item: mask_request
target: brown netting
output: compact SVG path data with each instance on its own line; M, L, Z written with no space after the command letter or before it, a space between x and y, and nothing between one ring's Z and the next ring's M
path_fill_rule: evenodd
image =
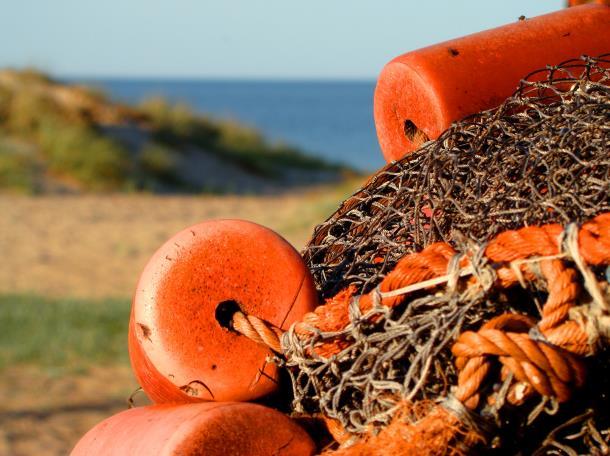
M361 291L371 288L407 252L420 250L434 241L451 241L453 231L459 231L470 239L482 242L500 231L534 224L585 220L609 207L608 194L608 86L610 82L610 53L595 59L572 60L560 65L533 73L523 81L516 93L501 106L456 123L434 141L429 142L402 160L388 165L375 174L363 188L344 202L337 212L316 229L304 252L305 258L324 297L332 296L349 284L356 284Z
M435 241L447 241L459 251L476 251L499 232L531 225L578 223L610 210L610 54L595 58L586 57L533 73L524 80L515 94L499 107L458 122L440 136L398 162L387 165L319 227L303 253L323 297L328 298L348 288L356 295L371 291L405 254L423 249ZM405 402L432 401L448 396L458 377L450 349L458 334L478 327L503 312L539 315L539 304L545 300L547 289L540 284L500 291L493 286L493 265L475 261L473 267L483 286L474 294L463 289L437 293L415 292L396 307L375 306L363 316L355 299L349 306L349 325L338 332L316 332L311 338L301 338L290 332L284 336L283 347L294 389L294 411L336 419L351 436L372 435L389 424ZM608 454L610 438L610 358L603 353L588 360L589 386L570 402L559 407L549 398L528 405L526 412L498 406L479 410L494 425L484 449L509 454ZM336 355L322 357L314 347L339 338L347 342ZM599 280L607 280L608 270L594 270Z

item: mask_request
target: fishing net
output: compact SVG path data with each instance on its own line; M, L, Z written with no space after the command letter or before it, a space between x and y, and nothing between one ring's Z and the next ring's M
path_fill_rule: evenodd
M348 307L348 325L330 330L317 329L308 337L298 337L292 330L283 336L283 350L294 388L293 410L300 413L324 415L354 437L378 433L404 411L404 404L427 404L449 395L459 376L450 350L459 334L477 328L504 313L540 316L540 305L549 295L548 287L535 282L498 290L494 285L494 267L481 253L489 239L507 230L553 223L581 223L610 210L610 54L595 58L585 57L535 72L522 81L516 93L499 107L457 122L439 137L399 161L386 165L315 231L304 253L322 297L371 295L372 305L365 312L354 298ZM505 454L607 454L610 450L610 361L605 352L587 359L588 387L560 407L547 397L528 406L524 420L522 409L487 405L484 412L494 418L494 430L484 449ZM434 291L417 289L393 306L381 306L376 288L406 254L419 252L437 241L447 242L458 252L471 252L471 270L482 285L475 290L453 286ZM607 280L608 270L593 270L599 280ZM335 347L323 354L318 347Z

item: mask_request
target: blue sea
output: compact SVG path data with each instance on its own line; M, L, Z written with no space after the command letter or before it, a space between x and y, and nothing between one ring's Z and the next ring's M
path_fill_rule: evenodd
M102 89L114 99L130 103L137 103L148 97L160 95L172 101L186 102L196 111L218 117L237 120L261 130L269 139L282 141L298 147L304 151L333 161L347 164L364 171L377 170L384 162L377 141L373 118L373 103L374 81L310 81L306 82L286 81L229 81L195 80L113 79L72 79L72 81L91 84Z

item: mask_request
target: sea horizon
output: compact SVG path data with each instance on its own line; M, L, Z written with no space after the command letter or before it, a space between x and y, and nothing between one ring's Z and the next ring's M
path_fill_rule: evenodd
M376 83L377 77L306 77L272 76L267 77L259 76L216 76L162 75L117 75L61 74L49 73L51 77L60 81L71 82L105 80L114 80L163 81L172 81L179 82L183 81L202 82L251 82L306 83L310 82L317 83Z
M289 144L309 154L321 157L333 162L345 164L361 171L371 172L382 166L384 162L378 146L373 119L373 97L375 80L341 79L294 79L230 78L226 79L205 77L199 78L131 77L105 77L55 77L62 82L88 85L100 89L114 100L131 104L137 104L150 97L161 96L172 102L185 103L198 113L217 118L234 120L257 129L272 141Z

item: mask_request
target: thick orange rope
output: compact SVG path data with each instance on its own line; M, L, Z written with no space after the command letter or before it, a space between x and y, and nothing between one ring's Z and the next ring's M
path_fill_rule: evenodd
M388 274L379 285L379 289L361 296L359 303L360 310L365 313L373 308L375 295L378 291L382 293L390 291L446 274L448 263L456 253L452 247L445 243L434 243L421 252L408 255L401 259L396 265L393 271ZM302 322L315 327L321 331L338 331L344 328L349 322L348 306L353 294L353 291L343 292L331 299L324 305L316 308L314 312L305 315ZM404 296L381 298L380 303L389 307L393 307L399 304L404 300ZM307 329L301 325L300 332L307 333Z
M515 379L507 396L509 402L518 405L535 392L548 397L554 397L560 402L568 400L573 388L583 385L585 370L579 356L591 354L594 348L586 329L569 318L569 310L575 306L580 290L575 269L566 267L559 259L546 259L539 263L540 272L547 284L548 298L542 310L542 317L537 327L546 340L534 340L529 336L530 329L537 325L529 317L513 314L500 315L487 323L477 332L468 331L461 334L452 349L459 372L458 384L453 396L467 408L473 410L479 406L481 387L490 373L492 360L496 357L503 366L501 373L503 380L512 372ZM377 436L370 436L350 447L339 450L332 454L350 456L364 454L389 455L415 453L425 455L462 454L477 442L476 431L474 437L452 412L441 406L433 408L424 418L410 424L398 418ZM529 227L500 234L490 242L484 254L493 263L508 263L534 257L559 255L561 249L560 236L564 230L558 225L548 225L540 227ZM578 250L583 260L590 265L604 265L610 263L610 214L602 214L584 225L578 234ZM507 287L519 280L519 275L535 276L527 263L521 263L518 270L502 264L496 273L502 286ZM388 444L388 435L398 435L403 437Z
M559 238L563 231L562 225L552 224L539 227L527 227L502 233L490 241L484 252L489 261L502 265L496 271L501 287L506 288L518 283L521 276L533 281L535 276L526 263L521 264L517 273L510 263L534 257L557 255L560 251ZM372 308L376 293L388 292L446 274L449 262L456 252L447 243L435 243L420 252L407 255L398 262L394 270L387 275L379 285L379 289L362 296L359 301L359 307L363 313ZM557 341L568 329L553 331L559 325L565 323L574 297L578 295L579 286L575 279L577 272L572 268L567 268L560 260L543 260L540 265L541 272L549 285L549 295L538 326L541 331L545 331L550 341ZM304 317L296 326L297 334L311 335L311 327L324 331L339 331L349 324L348 306L355 293L355 287L350 286ZM586 263L592 265L606 264L610 262L610 213L600 215L582 226L578 234L578 242L580 254ZM258 342L270 346L275 352L281 352L279 339L283 331L253 316L246 316L238 311L232 322L234 329ZM382 305L392 307L401 303L406 296L398 295L379 299ZM574 330L570 329L576 345L570 349L583 355L587 348L582 341L575 338ZM329 347L327 354L336 353L340 347ZM466 258L461 265L466 265Z
M492 362L497 359L503 366L500 374L503 381L512 373L514 380L507 395L508 402L519 405L534 393L555 398L560 402L568 400L573 389L583 384L585 372L580 356L591 355L595 348L591 336L585 327L569 318L571 309L575 307L581 291L576 270L565 265L561 258L563 226L556 224L537 227L527 227L502 233L490 241L484 251L485 259L496 266L497 286L505 289L522 281L543 278L549 294L538 323L525 315L503 314L487 322L478 332L468 331L461 334L452 348L459 374L454 397L468 409L474 410L479 407L481 390L491 371ZM369 454L395 454L414 451L418 454L459 454L462 449L452 446L461 435L460 442L467 447L482 438L464 427L458 418L446 408L438 406L412 425L397 419L385 430L337 453L346 455ZM360 297L358 304L363 314L372 309L376 302L392 308L405 300L405 294L385 296L383 294L445 275L456 252L447 243L434 243L421 252L404 256L374 291ZM324 332L339 331L349 324L349 305L356 291L351 286L306 316L294 328L303 337L311 336L312 327ZM577 253L586 265L610 265L610 213L598 216L583 225L577 235ZM255 332L266 336L257 338L278 351L281 331L255 322ZM345 347L350 342L338 339L323 343L315 349L321 356L330 356ZM242 333L251 332L253 327L243 327L253 319L237 317L233 322L235 328ZM391 445L381 441L397 432L403 437ZM535 339L530 336L530 330L536 326L543 339ZM461 268L467 267L469 260L466 256L460 263ZM471 278L469 283L476 287L476 280Z

